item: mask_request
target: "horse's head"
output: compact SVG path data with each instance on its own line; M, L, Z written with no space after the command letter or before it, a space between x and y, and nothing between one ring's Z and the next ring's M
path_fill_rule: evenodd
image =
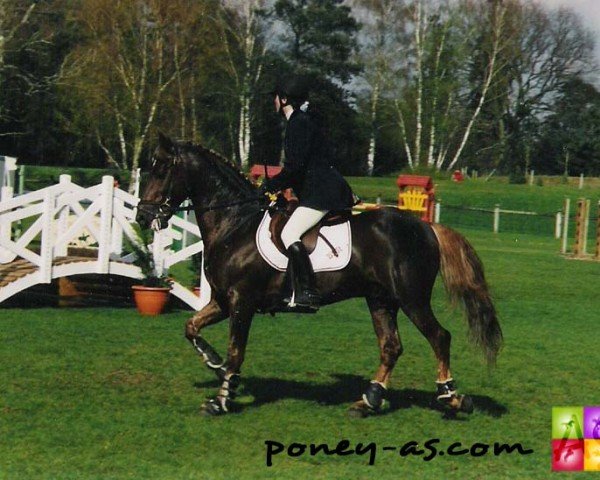
M164 229L168 226L168 222L179 206L188 197L188 179L186 178L184 161L181 155L177 144L163 134L159 132L159 143L153 154L149 176L145 184L138 207L136 220L142 228L151 227L156 230Z

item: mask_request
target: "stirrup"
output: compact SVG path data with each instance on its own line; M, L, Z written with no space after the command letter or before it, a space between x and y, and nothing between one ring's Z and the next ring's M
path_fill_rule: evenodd
M300 307L309 308L317 310L320 308L321 297L318 292L311 289L306 289L301 292L298 299L295 291L287 305L290 307Z

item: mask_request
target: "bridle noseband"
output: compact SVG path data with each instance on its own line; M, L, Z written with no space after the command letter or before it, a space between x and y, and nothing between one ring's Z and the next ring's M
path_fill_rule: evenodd
M175 151L167 172L166 177L168 184L166 195L163 191L160 196L161 200L159 201L140 200L138 203L138 211L139 211L154 217L153 222L158 222L157 229L165 228L170 218L180 209L173 207L172 202L174 185L173 178L173 170L176 165L181 164L185 167L185 162L181 156L178 145L174 145ZM184 177L185 199L190 197L190 190L187 175L184 171ZM153 207L152 209L147 207Z

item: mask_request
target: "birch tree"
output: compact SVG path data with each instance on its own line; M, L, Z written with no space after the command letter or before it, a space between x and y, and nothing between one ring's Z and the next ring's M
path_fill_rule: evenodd
M225 41L226 61L228 65L228 72L233 78L239 108L237 138L237 153L241 167L245 170L249 168L249 160L252 118L251 105L253 93L257 91L266 60L267 45L266 38L270 27L262 13L272 2L268 0L223 0L224 12L228 18L223 18L220 24L225 31L222 37Z
M396 81L396 88L391 87L397 118L397 122L409 168L420 166L439 169L454 169L461 158L486 99L491 86L502 68L497 58L506 44L505 25L505 8L500 0L487 1L466 0L459 2L424 0L415 0L409 6L408 31L413 32L399 41L395 55L405 55L407 64L404 71L405 77ZM483 59L483 67L480 71L480 76L473 76L472 59L475 55Z
M359 61L364 67L364 72L360 75L359 88L366 89L367 105L367 112L370 127L369 136L369 147L367 157L367 175L372 176L375 166L375 159L377 136L377 131L381 126L377 115L380 98L385 97L392 78L399 78L394 73L402 62L395 59L393 54L398 37L406 34L403 29L406 24L403 20L405 9L404 1L398 0L354 0L347 3L352 7L353 15L360 23L362 28L358 36L359 48Z
M179 81L179 94L183 95L183 72L190 69L192 59L196 50L193 33L204 13L202 2L186 1L146 0L114 2L110 0L84 0L82 7L77 13L77 19L86 34L87 42L74 51L65 64L63 71L64 88L74 88L78 95L78 102L74 107L85 113L84 121L88 123L88 134L94 136L100 149L104 152L107 163L122 170L129 170L132 176L137 169L151 129L157 120L160 108L175 82ZM179 127L185 132L185 123ZM184 99L180 96L180 106Z

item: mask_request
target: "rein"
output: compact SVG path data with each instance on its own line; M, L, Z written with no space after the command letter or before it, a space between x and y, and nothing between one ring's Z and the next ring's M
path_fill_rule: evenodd
M241 205L254 202L261 202L263 199L251 197L249 198L234 202L212 205L214 206L203 207L196 209L191 205L174 209L175 212L184 211L191 211L195 210L199 213L204 213L217 210L230 208Z

